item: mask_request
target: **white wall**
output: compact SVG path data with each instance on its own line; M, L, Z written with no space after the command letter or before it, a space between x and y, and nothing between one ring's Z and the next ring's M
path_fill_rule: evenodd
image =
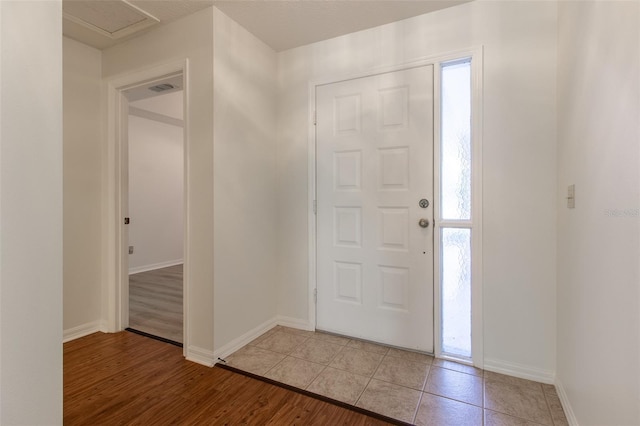
M215 299L215 348L220 350L240 336L275 318L277 311L276 260L277 242L276 165L276 53L216 8L214 14L214 215L215 254L214 265Z
M65 338L95 330L99 325L101 317L101 261L102 257L101 222L101 153L102 146L101 105L101 51L67 38L63 38L63 116L64 120L63 197L64 286L63 303Z
M189 146L187 188L185 195L189 201L189 211L187 236L188 242L189 263L185 267L185 277L189 282L188 292L185 296L188 305L187 332L187 356L213 362L213 314L213 118L213 8L209 8L192 15L158 28L126 42L103 51L103 78L108 79L149 68L156 65L189 59L188 88L185 94L190 109L187 119L187 131L189 135Z
M397 64L456 50L484 45L484 137L483 141L484 191L484 351L485 367L551 381L555 370L556 212L556 105L556 67L557 5L549 2L473 2L452 8L279 53L278 197L279 207L279 314L307 321L308 315L307 145L308 123L308 81L331 75L367 71L373 68Z
M557 378L571 406L573 420L582 425L636 425L640 424L640 250L640 158L638 118L640 114L640 6L638 2L559 2L558 99L559 115L558 128L558 333ZM567 210L564 198L571 183L576 187L576 208Z
M0 423L4 425L62 424L62 245L63 180L62 171L63 152L62 131L62 22L60 1L32 2L13 2L1 1L0 6L0 395Z
M188 340L187 357L191 352L200 360L214 361L213 350L221 350L233 340L276 317L276 185L275 121L276 55L272 50L216 9L211 8L165 26L103 52L103 77L107 79L185 57L189 58L189 87L187 97L191 111L186 119L189 142L188 196L190 200L188 263Z
M182 263L183 257L183 212L184 208L183 195L184 176L183 128L175 125L130 115L129 121L129 213L131 220L129 227L129 245L134 247L134 253L129 256L129 272L134 273ZM163 96L151 98L161 103ZM176 102L183 102L181 98L176 98Z

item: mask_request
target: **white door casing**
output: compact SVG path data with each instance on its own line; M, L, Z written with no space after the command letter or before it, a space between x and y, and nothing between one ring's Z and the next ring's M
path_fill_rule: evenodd
M421 351L433 352L433 112L433 65L418 67L318 86L316 90L317 256L317 329ZM419 226L419 219L427 219L430 225L425 228ZM421 199L430 200L426 209L418 206Z
M128 214L128 180L128 168L127 147L128 127L126 119L128 115L127 107L128 103L123 92L138 85L163 79L171 75L182 74L184 95L183 103L184 123L184 177L184 252L183 293L184 345L183 354L189 359L199 359L198 355L189 354L190 326L189 317L190 307L188 302L190 282L189 263L190 232L189 213L191 201L189 187L189 154L190 150L189 135L189 60L185 59L115 77L106 81L107 103L107 124L106 151L103 162L105 175L103 191L109 195L104 211L105 224L103 232L104 249L106 254L104 258L107 282L104 309L106 313L104 329L109 332L121 331L128 325L128 234L123 220Z

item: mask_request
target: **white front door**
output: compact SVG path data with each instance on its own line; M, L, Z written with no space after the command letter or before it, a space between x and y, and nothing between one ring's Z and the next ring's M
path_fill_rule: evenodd
M433 66L423 66L415 68L319 86L316 93L317 124L316 128L317 206L317 329L421 351L433 353ZM420 225L420 219L429 220L427 228ZM421 207L421 199L428 200L428 207Z

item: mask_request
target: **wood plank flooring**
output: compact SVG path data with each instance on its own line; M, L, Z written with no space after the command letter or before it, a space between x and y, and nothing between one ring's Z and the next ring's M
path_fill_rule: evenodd
M170 267L129 275L129 327L141 331L177 342L183 343L183 264Z
M268 425L385 425L383 421L270 384L216 367L210 368L183 359L181 348L128 332L113 334L96 333L64 344L64 425L165 425L169 424L188 425L234 425L239 424Z

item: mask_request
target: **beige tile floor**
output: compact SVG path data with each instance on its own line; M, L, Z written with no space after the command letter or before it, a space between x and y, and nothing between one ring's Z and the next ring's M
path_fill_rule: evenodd
M226 358L227 365L283 383L416 425L459 426L470 425L503 426L568 425L554 386L494 373L426 355L319 332L310 332L277 326Z

